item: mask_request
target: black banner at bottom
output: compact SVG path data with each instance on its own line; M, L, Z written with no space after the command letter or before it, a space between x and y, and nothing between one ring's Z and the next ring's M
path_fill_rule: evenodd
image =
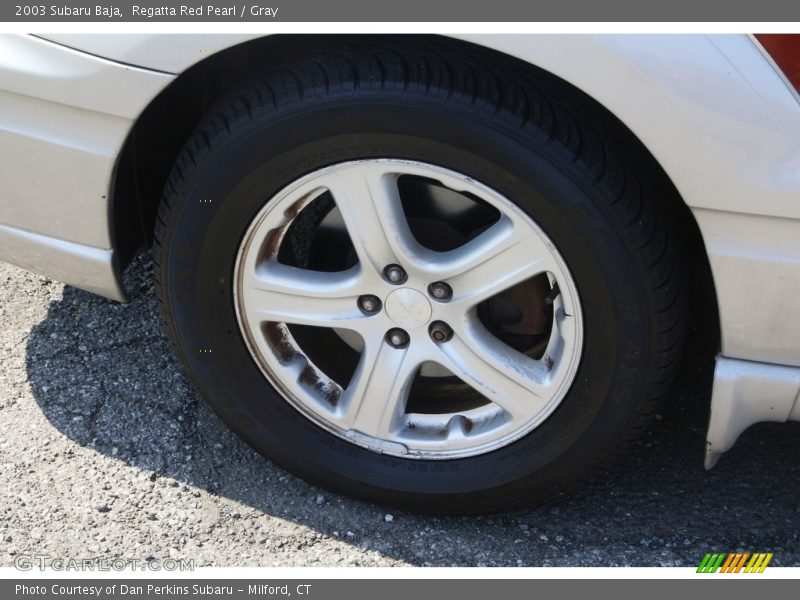
M161 579L110 579L82 580L66 578L62 580L50 579L0 580L0 597L62 600L117 599L155 600L208 598L238 600L253 598L264 600L350 600L354 598L374 598L382 600L419 600L448 598L469 599L529 599L551 597L604 598L608 594L621 597L673 600L688 593L712 593L716 596L723 594L726 599L752 598L758 585L758 594L796 591L794 580L756 578L700 576L696 578L657 580L645 579L601 580L521 579L309 579L304 580L186 579L175 580Z

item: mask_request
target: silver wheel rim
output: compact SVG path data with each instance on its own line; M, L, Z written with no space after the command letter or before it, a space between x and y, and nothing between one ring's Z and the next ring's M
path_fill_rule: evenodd
M234 297L239 324L248 348L266 378L294 408L322 428L350 442L379 453L417 459L451 459L478 455L506 446L533 431L559 406L574 379L583 346L582 314L576 287L562 256L538 225L516 205L494 190L462 174L427 163L395 159L372 159L341 163L315 171L288 185L266 203L246 231L235 264ZM455 192L479 199L500 213L497 221L461 246L442 252L423 246L412 233L400 197L398 181L401 176L422 177ZM552 316L545 349L537 359L517 351L493 335L480 319L477 307L497 294L545 273L552 289ZM281 263L277 253L295 217L321 194L329 194L349 236L358 262L343 271L315 271ZM341 385L317 366L293 335L292 326L324 327L360 341L360 357L348 383ZM422 366L454 376L485 398L485 404L458 411L408 412L409 391ZM436 281L450 286L451 296L444 300L435 298L429 286ZM445 323L451 335L447 341L434 340L432 323ZM390 281L385 268L398 264L406 272L403 281ZM377 297L380 307L376 312L364 311L364 297ZM390 333L399 330L406 334L405 340Z

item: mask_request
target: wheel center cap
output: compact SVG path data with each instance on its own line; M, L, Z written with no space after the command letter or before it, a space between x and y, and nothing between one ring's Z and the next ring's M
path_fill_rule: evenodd
M385 308L388 315L393 322L404 329L412 329L425 325L432 317L432 308L430 302L424 294L411 288L402 288L392 292L386 299Z

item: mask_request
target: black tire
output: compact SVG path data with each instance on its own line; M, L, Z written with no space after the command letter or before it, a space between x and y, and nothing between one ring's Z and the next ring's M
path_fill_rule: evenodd
M667 216L651 183L649 163L612 118L579 93L546 74L500 57L420 41L391 43L367 41L337 45L293 59L250 81L218 104L197 128L174 167L160 208L156 236L159 293L169 333L188 374L216 412L252 446L283 467L314 483L372 501L438 513L495 511L551 497L594 474L628 446L646 426L668 390L678 363L684 331L682 274ZM231 279L236 254L246 228L266 200L290 182L315 169L341 161L378 156L425 160L474 177L515 201L546 232L568 264L583 300L585 331L583 355L574 383L558 409L527 436L499 450L473 457L443 461L412 460L376 454L325 432L292 408L268 382L254 362L240 334L234 308Z

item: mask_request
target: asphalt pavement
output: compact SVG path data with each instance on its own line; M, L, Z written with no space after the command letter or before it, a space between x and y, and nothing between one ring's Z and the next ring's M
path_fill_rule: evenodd
M718 341L707 307L692 303L692 340L672 396L653 425L629 455L590 484L543 507L488 517L436 517L411 514L342 497L305 483L260 456L228 430L205 405L182 374L162 330L153 289L151 258L139 258L125 275L133 302L121 305L0 263L0 565L13 565L16 557L33 553L59 558L115 557L141 559L185 558L199 565L260 566L695 566L707 551L773 551L773 565L800 566L800 424L759 424L744 433L737 445L708 473L702 463L714 355Z

